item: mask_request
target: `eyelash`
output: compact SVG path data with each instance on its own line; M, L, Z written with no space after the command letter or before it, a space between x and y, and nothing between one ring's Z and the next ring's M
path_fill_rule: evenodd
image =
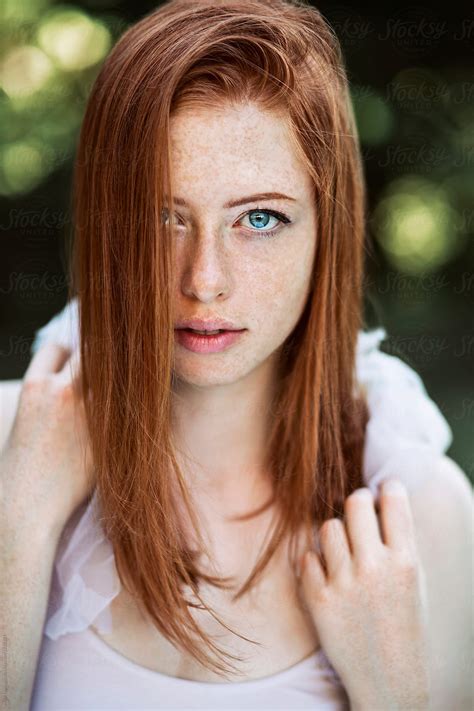
M284 214L270 209L261 209L257 207L249 211L243 215L241 219L254 212L261 212L270 214L284 224L291 224L291 220ZM253 229L250 231L258 233L257 239L264 239L272 237L280 231L280 226L271 230L263 231Z
M286 224L291 224L291 220L284 214L280 212L274 210L268 209L262 209L257 207L246 212L240 219L242 219L248 215L254 212L261 212L269 214L278 219L281 223ZM280 226L271 230L263 231L258 230L254 229L249 229L253 233L257 233L257 239L263 239L270 238L276 235L280 230Z

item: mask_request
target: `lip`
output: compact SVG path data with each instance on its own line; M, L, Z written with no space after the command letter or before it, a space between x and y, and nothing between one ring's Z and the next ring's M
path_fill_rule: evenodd
M221 333L213 335L204 335L196 334L180 328L174 330L176 341L185 348L190 351L203 354L220 352L226 350L242 336L246 329L238 330L226 330Z
M211 319L197 318L191 319L184 319L175 324L175 329L191 328L197 330L206 330L211 331L220 329L230 331L238 331L243 330L231 322L223 319L215 318Z

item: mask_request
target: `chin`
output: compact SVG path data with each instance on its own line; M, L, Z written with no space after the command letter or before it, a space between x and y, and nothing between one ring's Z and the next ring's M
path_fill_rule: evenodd
M187 367L177 365L173 374L173 382L178 387L187 385L205 388L215 386L230 385L242 379L248 374L249 370L241 367L233 369L230 363L225 365L216 363L207 362L199 366Z

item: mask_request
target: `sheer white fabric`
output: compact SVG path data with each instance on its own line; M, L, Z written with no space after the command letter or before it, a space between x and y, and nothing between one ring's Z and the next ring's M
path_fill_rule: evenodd
M370 413L364 449L363 480L375 496L382 480L388 476L396 476L405 481L410 488L420 485L428 475L427 458L435 459L447 451L452 441L451 429L437 406L429 397L421 379L415 371L397 357L380 352L379 346L386 336L386 329L378 328L368 332L359 331L356 361L356 378L365 388ZM44 633L53 640L65 634L84 630L93 623L102 632L111 632L110 602L120 591L120 583L115 566L113 550L102 529L95 492L74 514L63 531L57 550L52 588ZM75 298L57 315L37 331L32 347L32 354L46 341L52 340L73 349L78 348L78 304Z

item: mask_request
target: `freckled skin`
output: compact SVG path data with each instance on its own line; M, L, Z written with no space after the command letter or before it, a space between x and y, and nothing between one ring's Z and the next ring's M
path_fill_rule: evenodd
M200 355L179 348L177 354L177 374L188 382L208 387L236 382L264 363L292 331L300 316L307 296L314 254L315 219L310 180L294 154L282 119L264 114L255 107L248 106L237 110L188 112L172 119L173 166L175 171L175 192L193 206L192 210L178 206L177 211L188 224L177 228L178 266L179 279L176 309L178 316L210 314L227 317L238 325L250 329L247 337L224 353ZM267 239L251 235L249 230L265 230L246 219L237 224L239 216L258 205L250 204L225 210L221 206L229 199L272 190L296 197L300 204L277 200L263 201L257 207L280 210L289 216L294 224L280 226L279 234ZM272 218L268 230L277 222Z
M188 207L175 205L176 282L174 288L175 319L194 317L222 317L247 330L238 342L222 353L195 354L177 344L175 355L176 395L175 401L176 425L182 445L202 467L214 490L217 485L233 501L236 493L231 480L237 478L239 493L245 489L244 471L257 470L265 441L265 419L262 415L269 401L279 348L297 324L308 296L316 243L316 222L311 178L295 153L285 120L248 104L237 107L228 106L218 109L184 109L170 119L174 194L187 201ZM228 208L223 208L224 202L271 190L296 198L297 202L271 199ZM287 225L266 213L263 226L249 210L277 210L292 220ZM260 234L275 228L277 233L265 239Z

